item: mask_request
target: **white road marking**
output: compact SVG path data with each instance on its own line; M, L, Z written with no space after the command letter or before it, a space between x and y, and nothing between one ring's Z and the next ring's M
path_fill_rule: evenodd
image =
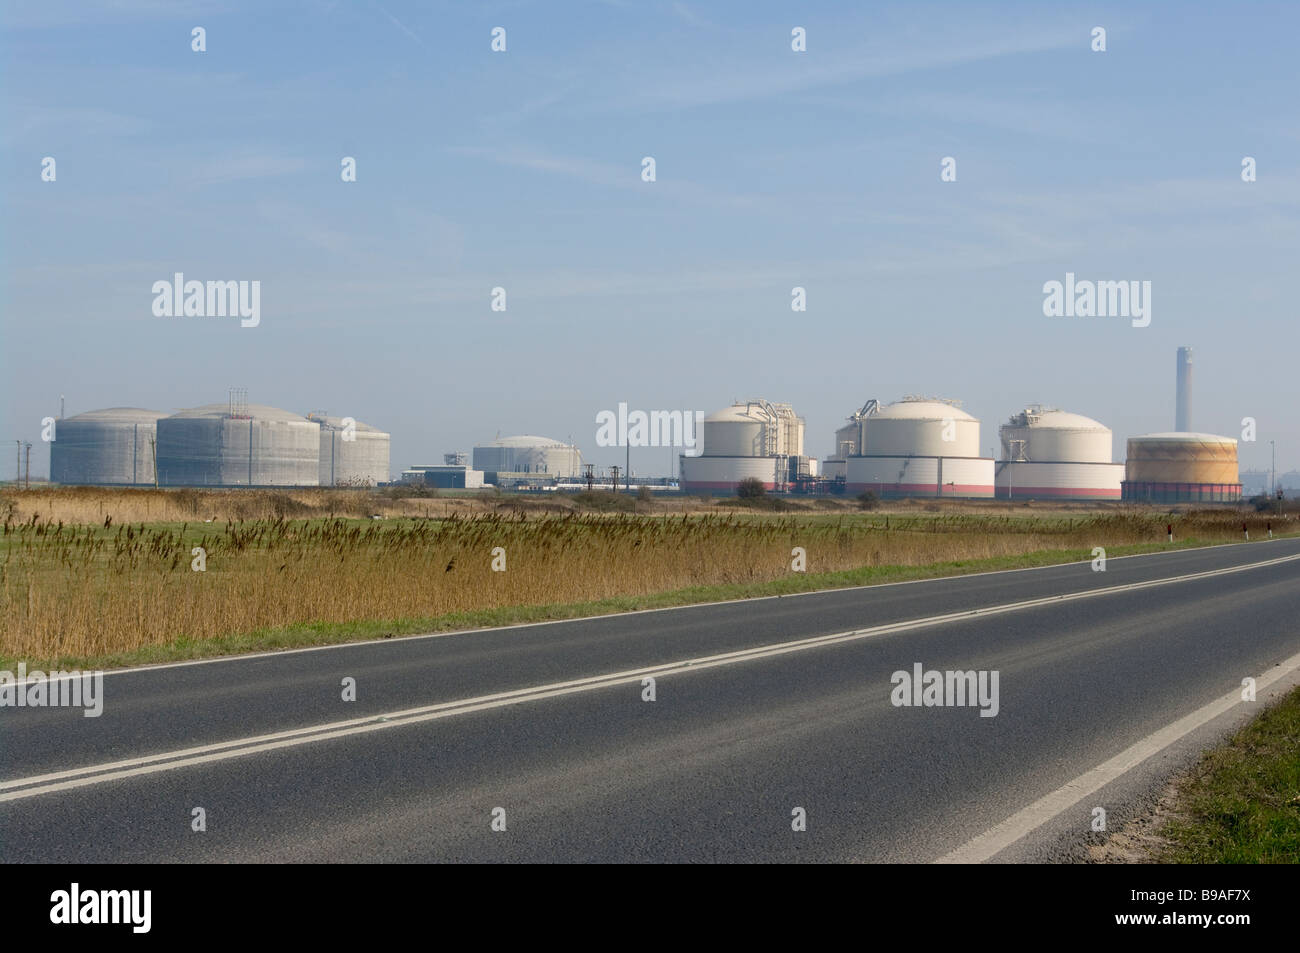
M643 668L491 694L482 696L228 741L0 782L0 802L19 800L55 792L369 732L641 681L644 677L661 677L787 654L862 639L1055 604L1180 583L1298 561L1300 553L1266 561L1001 605L957 612L723 653Z
M982 863L1159 752L1243 702L1240 688L1230 692L1152 734L1028 806L959 848L937 859L934 863ZM1296 654L1256 678L1256 694L1300 667L1300 654Z

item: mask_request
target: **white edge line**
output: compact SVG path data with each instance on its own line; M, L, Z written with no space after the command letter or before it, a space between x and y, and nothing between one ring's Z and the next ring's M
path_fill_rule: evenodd
M935 864L981 863L990 859L1089 796L1188 735L1241 704L1241 689L1234 690L1154 732L1102 763L1034 802L958 848L936 859ZM1300 654L1296 654L1276 665L1255 679L1257 694L1300 667Z
M756 647L568 681L505 691L493 694L205 745L0 782L0 802L23 799L48 793L207 762L225 760L260 752L493 708L608 687L654 676L677 674L900 632L1056 604L1231 574L1297 561L1300 553L1272 560L1067 594L1039 597L1029 600L911 620Z
M993 570L976 573L963 573L858 586L838 587L767 596L744 597L736 599L633 610L511 624L503 626L482 627L431 633L421 633L385 638L372 638L327 645L290 648L251 653L239 653L209 658L103 670L101 674L108 676L180 667L233 662L303 653L504 631L654 613L679 611L779 599L785 599L898 586L932 583L987 576L1042 571L1091 563L1091 558L1080 560L1007 570ZM1250 544L1232 541L1213 545L1107 558L1108 562L1164 556ZM1250 542L1269 543L1298 539L1290 536Z

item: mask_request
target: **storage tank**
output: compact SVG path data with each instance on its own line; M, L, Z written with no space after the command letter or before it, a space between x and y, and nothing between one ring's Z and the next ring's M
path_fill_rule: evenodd
M959 408L954 400L910 396L883 407L871 401L853 419L861 423L861 442L857 453L846 460L846 492L855 493L869 491L886 498L906 496L946 496L972 498L992 498L994 494L994 460L979 456L979 420Z
M703 420L701 429L703 454L713 456L763 456L765 426L767 422L764 418L755 413L751 405L736 404L707 415Z
M682 472L681 487L684 492L712 491L723 493L734 493L739 483L748 478L758 479L767 491L776 491L784 488L790 479L787 462L789 458L743 456L702 456L695 457L681 456Z
M979 421L952 402L931 398L908 397L883 407L863 421L863 444L858 455L930 455L974 458L979 456Z
M698 490L733 492L741 481L748 478L760 479L768 490L783 490L798 479L809 475L811 467L804 455L805 421L797 415L789 404L753 399L740 401L704 417L701 428L701 452L697 455L681 457L681 487L688 492Z
M157 421L167 415L161 412L140 408L118 407L87 412L55 421L54 439L50 445L50 480L55 483L81 485L154 485L154 442Z
M374 486L389 480L391 434L359 421L311 413L306 418L320 424L319 465L318 483L323 486Z
M509 473L548 474L560 477L576 477L582 474L582 461L580 452L576 447L550 438L531 435L519 435L494 439L490 444L473 447L473 469L490 473Z
M1127 445L1126 477L1123 486L1124 500L1158 502L1233 502L1241 499L1237 452L1237 441L1233 438L1201 433L1153 433L1130 438Z
M997 497L1006 498L1044 498L1068 500L1119 500L1124 476L1124 465L1112 462L1112 431L1096 420L1080 415L1034 405L1013 416L999 430L1003 456L996 470Z
M158 421L158 472L160 484L172 486L318 486L320 471L320 424L288 411L263 405L243 404L233 408L226 404L214 404L182 411Z

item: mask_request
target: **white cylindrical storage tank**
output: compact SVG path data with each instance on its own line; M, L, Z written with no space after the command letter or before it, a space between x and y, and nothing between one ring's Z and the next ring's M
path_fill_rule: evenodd
M319 486L320 458L320 426L315 422L283 409L253 404L241 406L235 415L228 404L214 404L182 411L158 421L158 472L160 484L176 486Z
M961 409L942 401L909 398L888 405L863 419L863 444L859 451L861 455L979 457L979 421Z
M997 496L1010 499L1115 500L1120 498L1124 465L1112 462L1112 432L1100 422L1084 416L1034 405L1013 416L999 430L1003 458L997 469Z
M707 415L702 421L702 454L709 456L764 456L764 431L767 421L755 411L752 405L736 404Z
M319 465L318 479L321 486L376 485L389 481L391 435L372 426L352 419L310 414L307 418L320 424Z
M1084 416L1054 409L1048 410L1031 407L1014 416L999 429L1004 460L1040 462L1087 462L1108 464L1112 462L1112 431L1099 422Z
M884 498L908 496L951 497L986 499L994 496L994 461L990 458L958 458L938 456L872 456L849 457L846 462L846 492L853 494L870 491Z
M167 415L161 412L138 408L119 407L86 412L56 421L50 449L50 480L55 483L77 485L152 485L154 481L154 445L157 421Z
M1000 461L997 465L996 480L998 497L1007 499L1120 500L1125 469L1122 463L1077 462L1073 463L1049 463Z
M750 478L756 478L762 482L766 490L771 491L788 482L785 470L789 466L786 457L727 456L707 455L695 457L681 456L681 489L686 492L709 491L728 493L734 492L741 481Z
M473 447L473 469L490 473L523 473L564 477L577 477L582 475L581 452L574 446L549 438L531 435L519 435L495 439L490 444Z
M835 431L835 443L832 458L841 459L858 454L861 444L861 421L853 420Z

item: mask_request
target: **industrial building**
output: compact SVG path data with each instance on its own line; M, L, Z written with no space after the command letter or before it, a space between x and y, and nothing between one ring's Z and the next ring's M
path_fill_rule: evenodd
M733 494L742 480L758 479L768 491L783 491L814 474L813 463L803 454L805 423L789 405L754 399L735 403L703 418L700 437L701 453L697 456L681 455L681 489L686 492L713 491Z
M522 435L494 439L490 444L473 447L473 469L484 473L487 483L508 484L518 482L530 482L539 477L574 478L582 474L582 457L576 446L540 436Z
M940 398L909 396L883 407L872 399L836 433L837 448L852 448L844 458L845 486L847 493L873 492L882 498L914 496L980 498L994 497L994 459L979 457L980 435L978 419L960 409L958 402Z
M157 421L157 463L159 483L168 486L318 486L320 481L321 457L320 424L287 410L233 400L228 404L214 404L181 411Z
M389 481L391 435L372 426L355 420L310 413L305 418L320 424L318 481L320 486L373 486Z
M54 439L50 445L50 479L55 483L89 485L154 485L154 449L157 421L167 414L147 409L118 407L91 411L55 421Z
M1096 420L1080 415L1034 405L1013 416L999 430L1002 456L996 467L996 496L1005 499L1105 500L1120 500L1125 464L1112 462L1112 431Z
M1241 499L1236 439L1211 434L1170 432L1144 435L1128 439L1126 470L1121 496L1125 501L1165 503L1186 502L1235 502Z
M401 483L446 489L473 489L482 488L485 484L485 475L482 471L469 468L466 464L454 464L417 466L402 471Z

